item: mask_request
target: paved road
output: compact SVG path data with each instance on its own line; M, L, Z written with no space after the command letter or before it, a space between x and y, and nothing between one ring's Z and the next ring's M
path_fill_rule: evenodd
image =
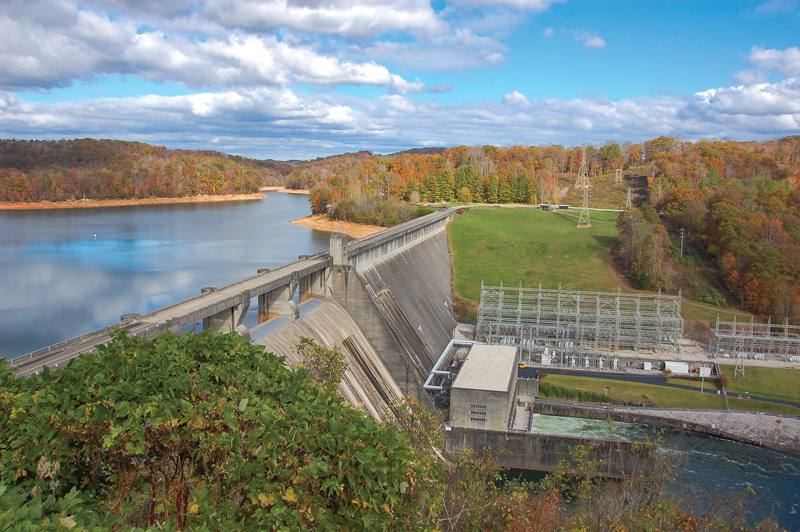
M126 324L123 328L130 333L135 333L160 324L164 324L168 320L214 304L214 303L236 295L246 290L252 289L283 277L295 271L318 265L327 260L327 254L323 253L305 259L299 260L271 271L248 278L223 287L217 291L190 298L143 315L140 320ZM25 376L39 371L45 366L56 367L65 363L82 353L92 350L96 346L106 343L110 338L110 334L99 334L86 340L71 342L66 348L30 362L25 363L12 369L17 376Z
M692 386L676 384L666 379L663 374L650 375L638 374L631 374L608 372L598 372L557 368L527 367L529 368L518 368L518 376L523 377L532 378L539 371L550 374L569 375L622 381L662 386L700 392L698 388ZM760 401L791 406L800 408L800 402L776 399L749 394L741 397ZM708 390L713 390L704 393L717 393L712 384L710 382ZM739 394L729 393L729 397L737 398Z

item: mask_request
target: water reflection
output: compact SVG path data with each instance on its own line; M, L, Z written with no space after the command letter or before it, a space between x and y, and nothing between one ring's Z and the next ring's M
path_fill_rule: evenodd
M309 214L307 196L271 193L267 199L260 201L44 211L0 211L0 356L13 357L116 322L123 313L142 313L197 294L202 286L220 286L255 273L258 268L274 268L296 259L300 254L312 254L327 248L329 234L286 223ZM254 300L247 322L257 323L257 305Z

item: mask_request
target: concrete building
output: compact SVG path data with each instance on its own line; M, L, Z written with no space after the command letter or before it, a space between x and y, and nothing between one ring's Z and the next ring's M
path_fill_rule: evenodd
M450 405L450 426L499 430L507 430L513 403L515 399L517 364L517 347L479 344L473 344L451 388Z

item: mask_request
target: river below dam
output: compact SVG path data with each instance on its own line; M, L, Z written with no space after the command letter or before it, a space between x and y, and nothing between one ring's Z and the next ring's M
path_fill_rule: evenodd
M87 209L0 211L0 356L11 358L117 322L124 313L142 313L198 294L203 286L220 286L255 273L258 268L273 268L328 248L329 233L287 223L310 214L307 196L270 192L265 200ZM772 451L704 436L670 433L667 440L687 456L687 466L678 482L694 485L707 492L738 492L750 486L762 497L755 517L760 518L773 510L782 527L800 531L800 459ZM607 430L605 422L570 419L539 421L543 431L599 437ZM620 427L620 436L629 440L639 434L637 427ZM244 323L251 328L259 320L253 304Z

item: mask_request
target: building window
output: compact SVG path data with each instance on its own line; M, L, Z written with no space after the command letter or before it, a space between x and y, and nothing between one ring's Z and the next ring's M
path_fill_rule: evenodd
M470 420L477 423L486 423L487 409L485 405L476 405L472 404L470 410L471 415Z

